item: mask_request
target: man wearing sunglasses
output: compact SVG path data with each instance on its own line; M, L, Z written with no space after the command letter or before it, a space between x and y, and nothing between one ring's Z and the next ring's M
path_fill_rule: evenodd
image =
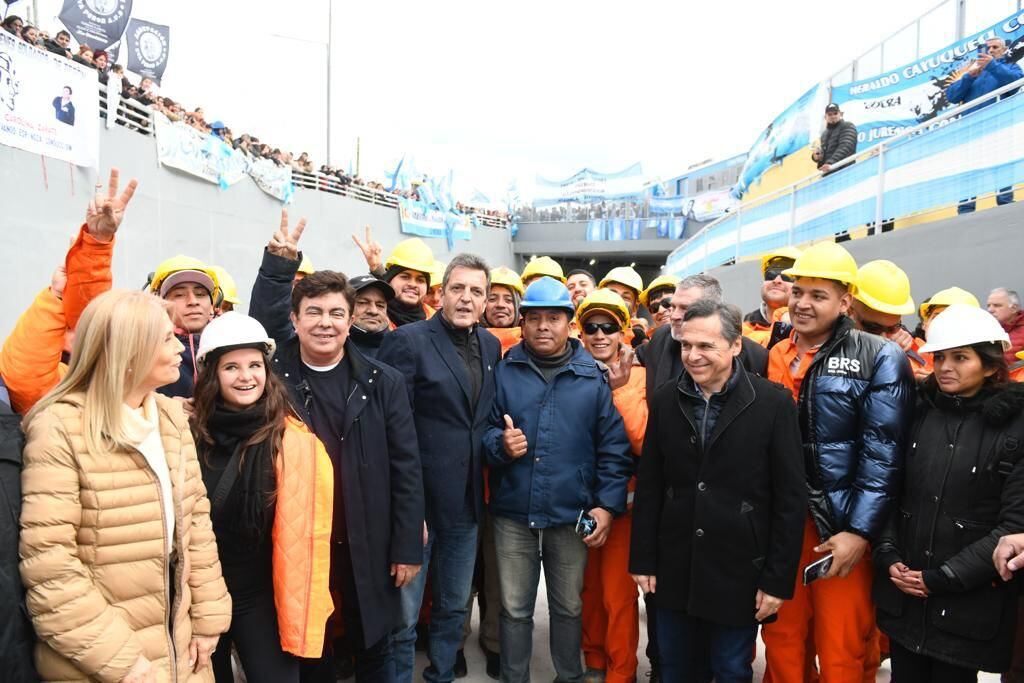
M787 309L793 279L783 272L792 266L795 260L801 253L799 249L787 246L764 255L761 261L761 271L763 278L761 289L762 304L758 308L743 317L743 336L748 338L767 348L770 342L773 325L780 320Z
M629 482L626 513L613 520L607 542L600 547L589 548L582 595L583 607L583 648L588 680L600 679L608 683L630 683L635 680L638 663L639 617L636 586L628 572L632 500L637 480L633 476ZM633 365L634 351L624 343L624 332L629 326L631 315L626 302L611 289L600 289L586 296L578 306L577 313L581 342L594 359L605 366L614 404L622 418L634 458L640 456L647 423L646 374L642 367Z
M669 323L671 308L671 299L679 278L669 275L661 275L651 281L647 288L640 295L640 302L649 312L654 320L653 331Z
M902 325L902 316L914 313L916 309L910 291L910 284L907 274L892 262L885 260L876 260L863 265L858 269L857 280L849 313L857 329L891 340L902 348L918 381L924 381L932 372L931 361L917 351L924 341L916 338Z

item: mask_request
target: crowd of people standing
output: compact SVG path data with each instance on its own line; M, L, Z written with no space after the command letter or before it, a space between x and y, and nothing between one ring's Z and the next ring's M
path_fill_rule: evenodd
M951 286L916 307L907 275L889 260L861 264L833 241L764 255L760 307L743 316L709 274L644 281L631 267L614 268L601 279L541 256L519 273L464 252L443 265L419 238L404 239L386 253L370 232L354 237L368 271L354 276L314 268L299 246L307 224L283 213L263 252L246 314L230 273L186 255L158 263L142 291L111 288L116 238L137 187L113 170L106 192L97 193L66 256L0 348L0 488L12 513L0 527L0 665L11 680L115 681L232 680L239 667L248 681L332 681L354 673L357 681L450 681L466 673L465 650L474 595L480 604L479 638L490 677L515 682L530 680L536 599L542 570L549 604L551 661L559 681L636 681L643 596L652 680L751 681L759 629L771 682L871 680L887 655L896 681L975 681L979 669L1021 680L1016 571L1024 562L1024 385L1018 384L1021 312L1016 293L996 289L984 309L970 292ZM902 315L920 315L920 332L902 327ZM417 646L427 649L428 668L415 668Z

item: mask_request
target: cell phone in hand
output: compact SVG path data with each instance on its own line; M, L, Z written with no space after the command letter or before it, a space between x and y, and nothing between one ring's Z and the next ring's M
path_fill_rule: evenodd
M597 522L590 516L586 510L581 510L578 517L575 529L576 534L583 538L587 537L596 531Z
M833 561L833 556L830 552L830 554L806 566L803 573L803 585L809 585L814 581L825 576L831 568Z

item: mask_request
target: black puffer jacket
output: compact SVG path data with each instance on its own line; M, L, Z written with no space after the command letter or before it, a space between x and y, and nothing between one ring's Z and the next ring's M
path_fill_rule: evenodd
M900 500L874 552L876 575L874 590L878 625L889 637L914 652L960 666L995 672L1004 671L1010 666L1016 619L1016 582L1003 583L994 569L992 555L999 537L1024 530L1024 385L1012 384L989 388L966 400L939 392L932 377L920 387L912 436L905 458L906 474ZM925 600L899 591L889 578L889 566L898 561L922 573L930 594Z
M24 439L20 426L21 417L12 412L6 403L0 403L0 673L0 679L29 682L38 680L33 664L33 652L35 636L25 608L24 592L18 567L19 557L18 553L20 528L22 451Z
M857 142L857 127L849 121L842 120L835 124L826 126L821 136L821 159L818 163L818 167L827 164L835 164L856 152Z

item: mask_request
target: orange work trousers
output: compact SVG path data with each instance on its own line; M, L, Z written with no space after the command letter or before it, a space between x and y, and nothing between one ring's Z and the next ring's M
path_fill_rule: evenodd
M766 674L773 683L803 683L813 675L809 670L808 641L817 651L821 683L861 683L867 680L875 681L878 665L878 646L871 592L873 572L868 551L846 578L819 579L808 586L802 584L803 568L823 555L812 552L819 542L813 522L808 516L805 525L804 540L793 599L783 603L776 622L764 626L761 631L766 650Z
M637 653L639 641L638 587L629 575L628 566L631 531L631 513L613 520L607 541L601 548L589 549L582 593L582 645L587 668L606 671L605 683L631 683L636 680L638 661Z

